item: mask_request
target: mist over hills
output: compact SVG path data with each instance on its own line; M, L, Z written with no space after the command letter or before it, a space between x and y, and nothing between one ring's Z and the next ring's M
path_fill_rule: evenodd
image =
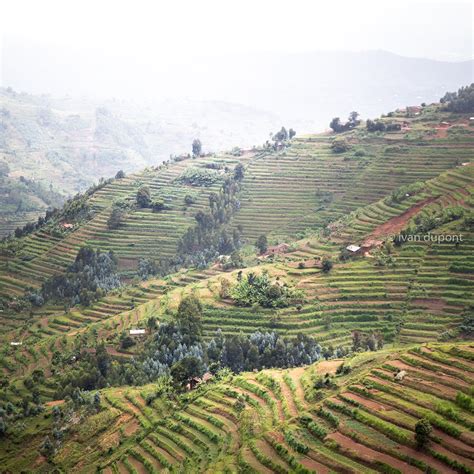
M246 54L230 53L224 56L180 57L171 61L158 58L140 58L140 50L135 57L107 57L96 51L74 51L10 40L5 43L3 54L3 85L35 93L49 93L56 96L61 95L125 98L148 104L166 99L181 99L222 101L245 105L277 114L284 123L290 122L301 131L309 132L326 128L329 119L335 115L345 115L355 108L365 117L376 116L398 107L416 103L437 101L447 90L454 90L473 81L473 61L451 62L401 56L385 51L321 51L294 53L279 52Z
M200 137L205 153L238 147L247 148L264 143L270 135L283 125L295 128L298 134L324 130L333 116L346 117L351 110L357 110L363 118L374 117L403 106L437 101L448 90L454 90L473 81L473 60L457 63L405 57L383 51L341 52L230 54L225 57L209 57L166 64L157 59L144 63L131 59L103 57L93 52L89 54L8 41L4 44L2 72L4 88L0 92L0 161L8 165L8 179L2 182L2 210L3 234L35 218L49 207L57 205L67 196L83 190L101 177L110 178L120 169L129 172L160 163L176 154L189 153L192 140ZM21 176L34 183L20 182Z

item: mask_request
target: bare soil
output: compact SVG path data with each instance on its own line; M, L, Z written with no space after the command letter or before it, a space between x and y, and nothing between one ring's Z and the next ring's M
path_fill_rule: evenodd
M384 223L376 227L365 240L367 241L398 233L405 228L410 219L423 209L423 208L436 200L436 197L430 197L416 204L401 214L390 219Z

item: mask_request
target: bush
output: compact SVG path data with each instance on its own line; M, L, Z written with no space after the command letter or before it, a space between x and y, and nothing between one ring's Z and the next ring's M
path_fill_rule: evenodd
M107 226L109 230L117 229L118 228L123 224L125 216L125 214L124 210L123 210L118 207L114 207L107 221Z
M165 209L166 208L164 200L158 199L160 200L157 200L153 201L152 205L151 205L153 213L154 212L159 212Z
M349 150L349 145L347 141L343 138L339 137L335 139L334 139L331 145L331 148L334 153L343 153Z
M302 299L303 295L301 291L291 288L287 285L271 281L268 272L264 271L259 275L252 271L235 284L231 291L231 295L238 305L245 306L251 306L254 304L269 308L286 307Z
M145 186L141 186L137 192L136 199L137 206L141 208L145 208L150 207L151 201L151 196L149 188Z

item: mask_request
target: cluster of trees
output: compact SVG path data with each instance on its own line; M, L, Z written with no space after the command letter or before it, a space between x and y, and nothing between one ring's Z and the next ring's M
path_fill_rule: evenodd
M82 194L77 194L72 198L68 199L61 210L55 207L47 210L44 217L40 216L36 223L27 223L24 227L15 229L14 236L18 238L25 236L43 227L49 223L58 223L62 221L78 222L88 220L92 217L93 213L90 207L88 199L94 193L113 181L113 179L106 180L101 178L98 183L91 186ZM57 226L52 229L53 234L60 236L63 230ZM63 200L58 193L58 197L56 201ZM46 198L43 201L48 202Z
M348 120L344 123L342 123L340 118L336 117L332 119L329 125L332 130L336 133L339 133L350 130L354 128L361 123L358 118L360 113L354 111L349 114Z
M117 229L123 224L125 220L126 214L125 210L119 207L113 207L113 208L109 217L107 221L107 226L109 230L112 230Z
M286 307L292 304L300 304L303 300L304 296L302 291L289 286L287 283L281 283L278 278L274 281L272 281L267 271L264 271L260 274L251 272L244 276L240 274L238 280L231 290L231 296L238 306L248 306L257 305L268 308L277 308Z
M400 203L409 197L416 194L421 191L424 187L423 183L419 181L413 183L402 186L392 191L389 197L385 199L387 204Z
M338 137L333 140L331 144L331 148L334 153L343 153L349 150L350 147L348 143L345 139L341 137Z
M446 109L453 112L460 113L474 113L474 82L468 86L462 87L456 92L447 92L444 97L440 99L441 104L446 104Z
M183 386L193 377L198 377L208 370L215 373L222 368L228 368L237 373L246 370L261 369L265 367L290 367L310 364L320 359L325 352L314 338L302 335L292 339L283 338L274 332L256 332L248 336L242 335L223 336L221 329L217 330L214 338L207 342L202 340L202 305L193 294L181 300L174 322L160 325L142 354L134 360L122 365L113 377L115 383L135 384L148 382L171 375L177 386Z
M209 212L200 211L195 215L196 225L189 228L179 241L177 252L177 264L197 266L199 268L203 267L221 255L228 255L240 248L242 228L240 227L231 231L227 226L233 215L240 207L240 203L237 197L240 187L240 182L243 178L243 167L236 166L232 177L226 178L219 192L209 194Z
M373 121L369 118L366 122L366 127L368 132L386 131L388 132L401 130L401 124L397 123L388 123L386 124L380 120L376 119L377 120Z
M217 171L213 168L202 168L192 166L194 167L188 167L179 177L176 181L179 183L197 187L209 187L218 182L221 178Z
M284 142L288 140L289 139L291 140L296 134L296 132L291 128L287 131L285 127L283 125L282 128L277 133L273 135L272 140L275 142Z
M382 349L384 345L384 338L383 334L379 332L365 333L356 330L352 332L352 349L354 352L359 351L374 351Z
M60 275L56 275L44 282L39 292L29 294L30 301L36 305L42 305L44 301L51 300L57 301L63 303L67 303L71 306L77 304L81 304L88 305L109 291L120 286L120 281L116 273L117 262L113 252L102 252L99 250L95 250L90 247L82 247L78 252L74 263L70 266L65 274Z
M142 208L151 208L155 212L159 212L167 208L163 199L158 199L152 200L151 193L149 187L145 186L141 186L138 190L136 196L136 203L137 207Z
M266 252L268 248L268 240L266 236L266 235L261 234L257 239L255 243L255 246L260 254L262 254Z
M105 346L101 343L94 348L86 349L77 349L63 356L60 352L54 352L52 360L52 370L57 376L57 386L55 398L62 399L68 397L80 404L84 398L81 394L81 390L91 391L96 389L105 388L108 384L108 378L111 372L112 362L111 358L107 352Z

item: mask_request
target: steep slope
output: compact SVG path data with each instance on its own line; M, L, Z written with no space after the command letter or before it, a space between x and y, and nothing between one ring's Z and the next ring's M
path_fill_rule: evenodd
M8 330L0 335L0 386L1 416L7 420L7 437L0 451L0 462L14 471L19 458L22 468L47 473L53 465L66 471L147 472L170 470L197 472L245 471L250 472L427 472L472 472L472 343L455 341L472 338L474 167L472 163L473 130L466 115L450 115L431 105L412 118L401 112L383 120L402 122L401 131L370 133L362 126L338 136L320 135L296 138L283 147L175 160L160 166L103 183L50 219L40 230L5 243L2 249L0 325ZM183 297L193 294L202 302L202 348L215 337L237 340L258 332L271 339L286 337L298 345L305 335L318 346L319 363L308 367L266 370L216 379L182 396L162 383L146 385L134 379L142 364L159 365L158 352L150 360L141 358L164 324L174 321ZM204 268L170 269L170 274L141 281L134 277L139 258L157 260L178 255L179 239L196 224L195 214L210 211L220 197L231 200L221 189L241 162L244 176L235 188L238 203L222 222L242 232L244 262L229 270L221 257ZM85 306L60 300L31 307L20 297L29 286L38 287L52 276L64 274L84 244L115 252L124 284ZM274 284L303 292L286 306L265 308L249 300L238 300L230 288L266 271ZM433 426L428 446L417 450L414 438L415 424L423 417ZM283 249L257 256L251 244L264 232L272 243L287 242ZM136 204L139 189L149 187L152 201L161 203L155 211ZM126 218L118 228L108 228L107 219L117 206L126 210ZM124 345L131 329L147 327L150 334ZM108 378L106 372L128 366L127 378ZM346 151L336 154L333 144L343 142ZM354 255L346 249L349 244L362 247ZM336 377L330 377L342 363L341 356L346 358ZM100 385L95 384L98 372L104 372ZM34 415L43 404L47 413ZM108 387L94 397L96 387ZM401 381L393 376L404 370Z
M111 177L120 169L126 172L137 171L149 165L156 165L166 160L171 155L190 151L192 140L198 137L202 140L206 151L228 148L236 143L247 146L263 142L270 131L280 125L277 116L251 108L222 102L170 101L142 106L120 101L96 101L84 99L58 98L18 93L10 89L0 88L0 175L2 179L0 192L0 237L7 235L17 227L33 221L48 208L59 207L67 197L83 191L102 177Z
M296 138L290 147L277 152L262 149L247 153L238 159L247 167L240 196L241 206L234 219L235 226L242 225L244 238L250 243L261 233L271 234L276 238L301 237L307 228L312 233L363 205L375 202L399 186L432 178L440 173L470 160L474 135L468 126L462 127L466 116L458 118L462 132L461 141L455 126L445 138L436 137L436 132L441 122L452 116L428 108L421 117L407 118L401 112L396 119L409 124L399 132L373 135L358 129L347 134L352 149L344 153L336 154L331 150L331 137L323 135ZM90 244L96 247L114 250L118 258L129 260L127 268L136 267L138 258L152 255L157 260L174 254L176 240L192 222L196 209L192 205L188 211L180 211L184 195L195 188L172 182L185 168L235 164L238 160L233 155L220 156L174 162L161 169L151 169L105 185L91 197L90 204L95 213L91 220L68 231L66 235L58 240L47 227L22 240L20 253L9 261L7 272L4 263L1 279L5 284L20 290L28 286L37 286L46 278L68 265L74 258L80 246ZM105 224L115 200L133 196L141 183L150 185L156 195L164 197L170 207L169 211L154 215L140 210L131 211L127 220L119 230L105 230ZM174 233L170 237L164 232L172 226ZM204 193L197 206L206 205Z
M6 470L28 469L34 466L35 472L46 472L53 466L71 472L160 472L170 470L189 472L243 471L248 472L284 472L416 473L429 471L442 473L471 472L474 467L472 425L474 420L468 404L474 369L472 344L418 345L409 349L356 355L345 360L323 361L308 367L284 370L271 370L212 379L195 391L172 399L158 395L158 386L102 390L99 408L75 408L69 403L57 403L63 417L52 416L52 406L46 408L46 416L41 415L29 421L27 430L8 441L0 459ZM37 452L44 437L52 433L53 428L64 433L59 449L48 460ZM421 418L428 420L434 428L423 448L418 448L414 435L416 423Z

